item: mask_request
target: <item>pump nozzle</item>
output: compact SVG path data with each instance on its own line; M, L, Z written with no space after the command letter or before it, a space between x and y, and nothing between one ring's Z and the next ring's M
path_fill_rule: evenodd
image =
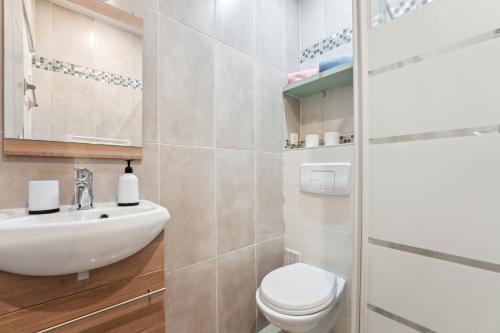
M134 160L126 160L127 164L127 167L125 169L125 173L133 173L133 168L131 166L131 162Z

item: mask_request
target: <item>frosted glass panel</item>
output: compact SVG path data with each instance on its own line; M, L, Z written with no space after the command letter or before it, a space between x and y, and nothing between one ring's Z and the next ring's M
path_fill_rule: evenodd
M375 26L395 19L411 11L416 9L421 6L425 5L434 1L435 0L371 0L371 15L372 25Z

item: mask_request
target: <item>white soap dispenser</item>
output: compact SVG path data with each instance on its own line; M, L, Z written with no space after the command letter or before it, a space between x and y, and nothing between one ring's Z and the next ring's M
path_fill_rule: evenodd
M138 177L133 174L133 170L130 165L132 160L127 160L127 166L124 174L120 176L119 180L118 189L118 195L117 200L118 206L134 206L139 204L139 186Z

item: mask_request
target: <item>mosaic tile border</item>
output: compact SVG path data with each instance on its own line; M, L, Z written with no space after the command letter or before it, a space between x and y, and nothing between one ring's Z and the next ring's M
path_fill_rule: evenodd
M143 85L142 80L134 79L129 77L95 69L89 67L81 66L66 62L39 56L33 56L32 65L36 68L70 75L87 79L91 79L102 82L105 82L128 88L137 89L142 89Z
M388 20L386 19L393 20L402 16L407 13L432 2L435 0L400 0L396 5L392 6L388 6L386 10L391 12L385 14L389 16L389 19L380 13L372 17L372 22L373 26L380 25Z
M354 143L354 134L351 134L347 135L342 135L340 138L340 143L343 144L350 143Z
M307 61L311 60L327 52L335 49L339 47L344 44L351 43L353 36L353 31L352 27L351 27L340 30L341 31L316 43L310 47L303 49L300 56L300 62L303 63Z
M291 141L287 139L285 141L285 150L305 149L305 142L304 140L300 140L298 145L293 145L289 142ZM339 144L349 144L354 143L354 134L347 134L345 135L341 135L339 140ZM324 140L320 138L320 145L317 147L313 147L316 148L327 147L329 146L324 146Z

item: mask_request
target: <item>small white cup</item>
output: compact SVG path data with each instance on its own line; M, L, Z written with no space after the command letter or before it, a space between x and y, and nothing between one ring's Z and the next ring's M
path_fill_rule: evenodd
M297 133L290 133L290 144L296 146L298 145L299 141L299 137Z
M319 145L319 135L315 134L310 134L305 136L305 147L308 148L318 147Z
M331 146L340 144L340 141L341 133L337 132L325 132L324 135L324 140L325 146Z
M59 181L55 180L51 180L49 181L29 181L28 207L30 214L39 214L55 212L59 211L60 204L59 199Z

